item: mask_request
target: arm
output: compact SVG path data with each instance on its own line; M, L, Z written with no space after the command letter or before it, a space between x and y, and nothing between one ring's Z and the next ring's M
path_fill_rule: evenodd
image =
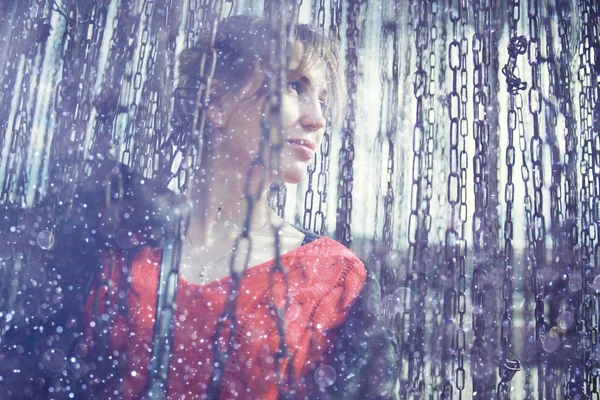
M319 396L323 399L367 399L390 400L396 399L397 365L398 344L392 330L382 324L379 316L381 307L381 287L376 275L367 269L367 279L362 291L353 306L349 316L340 330L340 343L334 347L332 353L333 365L337 374L336 382Z

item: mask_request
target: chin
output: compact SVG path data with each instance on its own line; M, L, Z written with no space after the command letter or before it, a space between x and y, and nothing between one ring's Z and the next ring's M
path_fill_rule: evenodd
M302 168L304 169L293 169L285 170L282 175L282 179L285 183L296 184L297 184L303 181L306 176L307 172L306 167Z

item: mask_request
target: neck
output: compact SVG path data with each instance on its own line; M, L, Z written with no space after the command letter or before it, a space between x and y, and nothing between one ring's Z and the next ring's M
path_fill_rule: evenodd
M268 184L269 180L265 179L264 187L260 189L260 174L249 184L250 192L257 193L252 206L252 212L248 216L248 201L244 192L245 183L248 178L246 171L232 170L231 166L219 165L218 160L214 160L210 169L201 169L193 180L190 189L190 198L192 205L192 212L188 232L188 237L193 237L195 242L199 242L209 245L221 240L234 239L241 235L247 227L249 235L267 232L269 223L278 218L268 206L267 200Z

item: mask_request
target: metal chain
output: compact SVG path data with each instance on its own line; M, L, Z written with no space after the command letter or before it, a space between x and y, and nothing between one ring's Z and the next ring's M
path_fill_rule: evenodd
M557 4L558 26L558 33L560 40L560 52L558 58L558 82L562 83L555 86L556 94L559 101L559 111L565 118L565 140L564 144L565 152L563 164L564 174L564 197L565 211L563 248L567 257L563 257L564 269L569 279L581 280L579 260L576 254L576 248L578 241L578 215L576 159L577 155L577 142L575 121L571 91L572 77L570 66L573 53L570 45L571 27L571 14L568 10L571 6L569 2L564 1ZM582 332L583 328L581 320L580 310L582 291L580 287L579 290L568 290L569 297L568 302L569 307L574 316L574 329L578 332ZM576 340L580 342L585 339L578 333ZM585 372L579 374L579 380L585 377Z
M150 25L154 11L154 0L143 0L141 11L139 17L137 31L142 25L139 47L137 51L136 64L135 68L132 72L132 77L127 83L126 91L129 102L128 109L127 125L125 129L124 148L121 154L121 162L130 166L134 166L136 162L140 157L140 148L144 147L143 136L137 133L144 129L136 125L139 123L138 109L140 108L141 94L145 94L141 89L145 81L143 71L146 60L146 53L148 49L148 43L150 39Z
M183 240L186 235L189 222L189 213L184 213L175 218L168 230L169 234L163 247L163 253L159 281L158 302L156 312L156 320L153 340L152 361L150 368L150 380L148 384L148 398L159 399L165 398L168 385L169 364L171 351L172 321L175 311L175 301L177 293L177 280ZM203 147L202 136L205 123L205 109L210 91L210 86L216 63L214 44L218 24L224 11L224 0L217 0L209 5L211 10L215 10L217 17L212 21L210 41L199 66L200 76L200 86L196 88L189 88L196 92L186 97L187 102L192 98L193 109L191 115L187 115L181 126L174 126L175 130L181 129L185 133L179 139L179 148L185 152L177 173L179 190L184 193L193 174L195 165L192 155L194 148L201 152ZM215 356L214 360L213 377L220 377L227 355L219 354L218 346L212 345ZM220 383L218 379L211 379L209 391L220 391ZM221 332L221 318L215 333L215 339ZM147 13L151 15L153 11L146 9Z
M468 15L468 4L466 0L461 0L459 10L461 38L460 45L460 74L461 78L460 99L460 122L458 127L460 135L459 160L459 189L459 239L456 246L457 250L458 270L456 285L457 296L456 305L458 316L458 325L456 330L455 349L456 364L455 377L455 385L458 392L458 399L462 400L466 382L465 355L467 350L465 321L467 300L466 295L467 280L466 275L468 242L466 238L466 225L468 218L467 195L467 181L468 157L466 141L469 131L469 124L467 114L468 92L468 83L467 60L469 45L466 34L469 22Z
M14 114L11 123L6 128L11 131L9 152L6 159L4 187L2 189L3 196L0 196L0 201L4 196L7 203L10 199L19 205L26 206L27 202L25 190L27 186L27 178L26 165L27 155L25 151L29 145L32 121L31 115L28 109L29 103L29 94L36 53L39 47L38 41L23 41L22 52L24 56L23 68L19 70L21 76L17 110ZM28 9L23 19L22 36L34 35L35 21L42 20L43 6L34 6L33 1L28 1ZM9 199L9 192L14 194L13 198Z
M424 110L425 116L425 138L423 151L424 155L423 162L424 171L422 184L424 188L422 202L422 226L421 230L419 263L421 272L417 285L418 291L415 321L417 326L416 337L423 337L421 358L422 382L423 391L422 395L426 395L425 388L437 388L441 385L436 376L436 363L433 358L430 363L431 376L427 376L425 369L426 362L425 339L428 333L425 329L427 316L425 310L431 307L425 302L431 302L434 306L437 298L437 288L435 283L439 281L439 270L434 267L433 276L427 276L428 268L423 266L435 265L437 249L431 247L429 237L432 226L431 204L433 196L434 164L434 151L437 147L439 123L436 118L436 106L438 87L438 57L437 53L439 4L437 0L433 0L427 3L428 37L428 49L426 61L426 67L428 67L425 97L427 103L427 110ZM433 328L429 334L430 338L434 341L432 351L436 348L438 333L435 325L439 319L439 314L433 306ZM429 379L434 380L429 384L425 384Z
M445 377L440 398L444 400L452 399L453 388L451 383L455 374L450 368L456 364L459 351L453 344L457 345L458 307L457 288L454 284L458 265L458 257L460 250L459 232L461 223L459 218L460 188L459 151L461 107L459 80L459 74L462 62L462 52L459 34L459 24L462 12L460 0L454 0L451 5L448 17L452 26L452 40L448 43L447 58L447 65L451 72L451 88L446 99L448 109L449 125L448 167L446 187L446 197L450 210L449 225L446 229L444 239L444 260L445 270L442 279L453 284L445 285L443 294L444 342L442 346L442 364L445 368L444 373Z
M325 217L324 208L326 207L328 174L329 164L329 154L331 141L329 133L327 129L324 134L320 149L320 154L315 156L313 163L308 166L308 180L307 189L304 196L304 212L302 222L303 228L314 232L322 236L325 232ZM325 34L325 0L321 0L316 14L317 20L317 29ZM334 15L337 11L332 1L330 4L330 11L331 17L329 30L332 35L339 35L337 20ZM317 170L317 165L319 166L319 171L317 176L317 180L318 208L316 212L313 210L314 200L314 192L313 187L315 179L314 174ZM320 160L318 164L316 159Z
M96 109L96 116L94 130L94 140L90 152L96 158L100 161L107 158L114 143L118 142L120 129L116 129L115 123L119 114L125 114L128 110L126 105L120 104L119 100L122 94L122 82L127 64L131 64L134 56L135 46L129 44L136 41L138 15L133 12L134 0L123 0L112 22L112 34L110 40L108 57L111 61L103 73L100 92L95 98L93 104Z
M209 398L219 398L222 390L222 383L228 373L226 367L229 352L234 349L237 325L236 306L241 280L249 266L249 258L246 257L241 271L235 269L235 262L238 249L243 248L252 251L252 240L249 235L254 206L258 200L264 186L266 169L278 170L280 165L281 148L283 144L282 117L280 106L286 77L288 61L287 55L288 35L295 30L295 17L297 9L295 2L267 2L265 4L265 12L273 29L269 65L272 72L267 82L269 93L265 104L264 117L261 122L262 126L262 138L257 156L250 166L244 191L247 207L243 231L235 241L230 261L231 286L229 290L227 306L218 321L213 340L215 344L213 348L215 363L208 393ZM286 345L284 322L281 318L275 318L278 335L278 348L274 355L274 365L279 396L281 398L289 398L293 390L292 381L293 373L293 357ZM281 265L279 236L277 232L281 229L281 225L272 223L271 226L275 241L275 263L269 272L270 302L269 307L273 316L285 315L289 305L289 296L285 296L283 306L276 301L274 293L275 282L281 282L284 294L289 292L287 273ZM228 335L227 351L222 352L216 344L219 340ZM280 369L285 359L287 359L289 367L286 375L282 376ZM259 178L258 188L252 188L249 183L254 181ZM290 18L288 11L292 11Z
M0 110L0 127L3 133L0 137L0 149L4 150L7 137L9 140L7 157L3 158L4 152L0 150L0 171L4 170L4 179L2 183L0 195L0 203L6 207L13 201L13 190L10 186L16 182L17 171L15 171L14 162L13 158L17 156L16 148L18 137L14 131L20 129L21 118L17 119L17 114L11 116L11 107L6 106ZM28 32L27 25L30 20L28 13L31 2L20 2L13 17L9 12L3 13L2 19L7 18L10 25L4 26L14 26L10 36L3 47L8 60L16 60L19 56L20 51L26 51L17 45L22 43L19 39ZM6 62L2 78L0 82L4 88L15 88L18 62ZM0 93L0 101L4 104L10 104L9 95L12 95L12 90L2 90ZM10 136L7 132L11 132Z
M354 137L356 124L355 113L352 111L347 114L342 131L342 142L339 157L339 168L337 194L336 221L336 229L335 236L336 240L347 247L352 243L351 220L353 204L352 205L354 149ZM346 68L345 72L348 94L347 106L348 110L356 110L356 90L358 83L358 48L360 39L359 20L361 12L362 0L354 0L349 6L347 13L346 40L347 44L346 59Z
M510 0L508 9L509 13L508 19L510 43L508 47L509 59L502 71L507 76L507 88L509 95L508 114L507 118L508 140L506 151L507 180L505 185L504 196L506 207L504 226L504 271L502 287L503 312L500 327L500 346L501 356L499 370L500 381L498 385L498 399L510 400L510 382L515 373L520 369L520 363L513 359L512 337L513 323L513 236L514 232L513 219L514 191L513 170L515 163L516 153L514 145L515 132L518 128L518 120L515 102L515 97L521 89L525 88L526 84L521 81L515 72L518 56L526 53L526 38L517 36L521 5L520 0Z
M471 286L471 290L473 313L473 345L471 349L471 372L473 383L473 391L483 396L489 396L490 389L489 384L491 371L488 339L485 332L488 310L485 302L486 292L490 287L487 260L494 259L495 255L490 253L493 246L491 242L495 236L491 231L488 216L488 204L490 192L488 170L488 164L489 152L488 148L490 128L487 118L488 107L490 95L489 74L491 6L489 0L476 1L473 8L473 24L474 28L473 45L473 75L474 79L473 100L473 135L475 146L475 153L473 157L473 177L474 203L475 209L473 215L473 274Z
M543 169L542 165L543 151L543 140L540 134L540 117L542 103L540 86L541 82L540 60L541 41L539 25L539 0L528 0L527 5L528 12L529 42L528 62L531 68L531 85L528 92L529 111L533 122L533 135L530 142L530 153L532 166L533 200L533 212L530 231L532 236L533 251L532 270L532 287L535 298L536 339L537 347L541 353L537 360L538 374L547 373L552 366L548 362L548 356L544 351L543 344L549 334L546 326L544 312L544 295L543 282L539 281L540 273L545 269L545 237L546 233L545 220L543 213ZM551 384L545 385L544 379L538 379L538 398L555 397Z
M424 391L423 370L424 345L423 326L417 326L424 323L422 312L414 313L412 307L408 306L408 296L417 297L421 302L424 297L421 292L424 288L424 273L419 265L421 252L423 221L419 221L419 211L422 205L423 197L422 189L423 181L423 159L426 143L423 103L428 93L427 86L428 80L427 73L423 67L424 52L427 48L429 43L429 26L427 17L429 12L426 4L416 1L411 1L410 6L414 15L416 14L414 30L414 37L416 61L416 70L413 77L413 93L416 104L416 117L412 135L413 156L412 163L412 176L410 196L410 214L408 222L408 264L410 268L407 272L404 286L408 289L402 300L404 307L400 323L400 342L406 354L408 368L405 374L400 367L401 394L407 398L419 398ZM417 308L423 308L424 304L415 304Z
M579 65L578 76L580 92L579 97L580 144L582 149L580 166L581 182L579 203L581 212L580 255L584 290L582 294L582 307L581 314L583 339L582 337L584 362L587 368L584 374L585 388L586 395L593 399L600 398L598 383L599 376L597 356L598 346L598 314L597 285L593 285L598 272L597 268L598 258L596 253L598 244L598 223L595 198L599 187L597 169L599 152L597 146L598 134L597 130L598 110L598 60L592 56L598 57L599 45L598 39L600 18L598 9L588 1L583 0L578 2L578 8L580 24Z

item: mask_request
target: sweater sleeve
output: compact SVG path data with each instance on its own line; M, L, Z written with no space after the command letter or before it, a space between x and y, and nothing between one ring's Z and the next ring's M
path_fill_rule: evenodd
M288 325L290 346L297 348L293 356L295 374L299 376L304 376L320 365L327 361L322 358L323 350L335 342L335 330L348 318L350 311L365 283L366 271L360 259L349 250L337 242L331 241L333 245L327 253L319 253L319 257L309 258L305 269L306 285L291 299L299 304L301 311L299 317Z

